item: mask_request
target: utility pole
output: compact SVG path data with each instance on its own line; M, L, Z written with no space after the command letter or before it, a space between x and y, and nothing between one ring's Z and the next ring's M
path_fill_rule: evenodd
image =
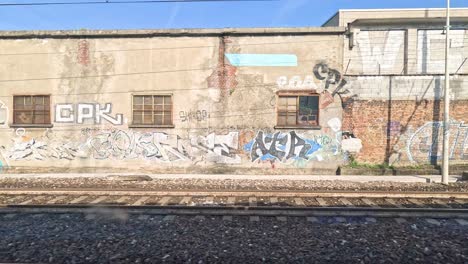
M443 130L444 128L443 139L443 156L442 181L441 179L442 184L448 184L449 174L449 140L450 126L449 115L450 93L450 88L449 59L449 55L450 41L449 37L450 27L450 0L447 0L446 17L446 23L445 32L446 36L445 51L445 78L444 101L444 123Z

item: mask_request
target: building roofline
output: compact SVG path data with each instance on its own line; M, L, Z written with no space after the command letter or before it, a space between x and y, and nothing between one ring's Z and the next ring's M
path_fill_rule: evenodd
M372 12L391 11L443 11L447 9L445 8L384 8L380 9L339 9L338 12L360 12L367 11ZM450 8L450 10L468 10L468 8L463 8Z
M134 38L154 37L158 36L163 37L200 36L214 36L237 35L301 35L324 34L341 34L345 32L345 27L306 27L292 28L231 28L209 29L150 29L128 30L67 30L23 31L0 31L0 39L35 38L100 38L121 37Z
M419 23L420 24L446 24L446 17L433 17L429 22L426 18L371 18L357 19L352 21L350 24L353 25L365 25L388 24L401 24L406 23L404 24L410 23L415 24ZM450 19L452 24L468 23L468 17L455 17Z
M338 11L334 13L335 14L328 19L322 24L322 27L337 16L338 16L342 13L349 12L392 12L413 11L444 11L447 9L445 8L388 8L372 9L368 9L362 8L364 9L338 9ZM468 11L468 8L462 7L464 8L451 8L451 11Z

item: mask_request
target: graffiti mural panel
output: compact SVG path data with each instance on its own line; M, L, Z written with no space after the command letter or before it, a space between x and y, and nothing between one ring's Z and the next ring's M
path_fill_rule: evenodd
M266 134L260 130L255 138L244 146L244 150L250 153L251 161L263 160L282 161L286 161L292 159L301 159L308 160L312 154L322 147L315 140L302 138L293 131L286 133L277 132L273 134Z
M443 122L429 122L418 128L409 138L407 144L407 154L410 161L416 163L424 163L435 162L442 159L442 146L444 125ZM451 122L449 130L450 135L449 158L452 160L468 160L468 126L461 122Z
M212 133L207 136L200 136L194 135L184 139L176 135L171 135L160 132L136 132L131 130L127 131L115 129L116 130L85 130L80 139L60 139L45 135L36 139L26 136L22 132L14 139L14 143L7 155L10 160L33 160L62 159L73 160L81 158L101 160L114 159L118 160L135 159L151 160L161 162L192 161L202 156L204 160L216 163L240 163L241 159L235 152L238 148L238 132L233 132L223 135Z

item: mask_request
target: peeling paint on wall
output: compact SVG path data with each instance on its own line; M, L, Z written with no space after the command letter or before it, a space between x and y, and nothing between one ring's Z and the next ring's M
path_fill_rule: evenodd
M329 120L327 124L328 124L331 129L335 132L337 132L341 130L341 128L342 124L340 119L338 118L333 118Z
M229 37L223 37L219 39L218 61L216 67L211 74L207 79L208 91L210 97L213 101L218 102L234 91L238 84L237 77L237 68L230 64L225 62L225 55L226 43L230 42Z
M346 138L348 139L343 139L341 142L341 147L343 151L351 153L359 153L361 150L363 146L362 147L362 142L360 139L356 138Z
M77 59L79 64L86 66L90 63L90 57L89 46L89 42L86 40L82 40L78 42L78 46Z

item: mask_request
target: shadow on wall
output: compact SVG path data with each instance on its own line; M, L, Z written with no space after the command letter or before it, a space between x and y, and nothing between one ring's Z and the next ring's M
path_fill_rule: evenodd
M433 103L432 119L437 123L440 119L440 109L441 87L441 82L439 77L436 77L429 82L421 98L416 100L414 110L409 116L406 121L400 123L401 127L395 142L392 144L392 111L393 81L393 77L390 76L388 109L387 116L387 130L386 151L386 155L385 159L386 163L392 165L396 163L400 160L402 153L398 151L398 146L403 136L406 136L406 133L409 129L411 123L415 117L416 113L420 108L422 106L426 107L428 100L423 98L426 94L434 81L434 98L436 99ZM435 142L438 142L439 132L438 128L433 127L432 138ZM430 156L429 163L433 165L437 165L437 157ZM410 139L404 142L409 150ZM433 147L437 154L438 143L431 147ZM411 159L411 154L408 150L408 156L410 161L413 162Z
M422 97L414 102L414 108L406 120L395 120L396 115L400 114L401 108L394 114L394 102L392 96L394 85L393 78L390 76L389 91L389 99L387 103L387 120L385 130L386 141L385 144L385 163L393 165L401 161L401 157L406 153L409 162L413 163L437 165L440 163L442 154L443 126L441 106L441 100L443 91L441 77L435 77L428 85ZM459 122L452 120L449 128L451 137L450 146L450 160L468 160L468 128L463 122ZM424 96L433 84L434 100L432 102L431 121L417 127L415 131L412 128L412 123L421 121L421 113L425 117L426 109L430 103ZM406 146L404 152L399 148L402 145Z
M441 102L440 98L442 98L441 93L441 79L436 77L435 81L434 92L435 98L439 98L439 100L435 100L433 104L433 115L432 119L434 123L434 124L439 123L440 119L440 110ZM433 165L437 165L438 160L437 155L440 146L437 144L439 141L439 127L433 126L432 127L432 136L433 142L436 142L436 144L432 144L432 148L430 156L430 164ZM436 156L432 155L432 153L436 153Z

